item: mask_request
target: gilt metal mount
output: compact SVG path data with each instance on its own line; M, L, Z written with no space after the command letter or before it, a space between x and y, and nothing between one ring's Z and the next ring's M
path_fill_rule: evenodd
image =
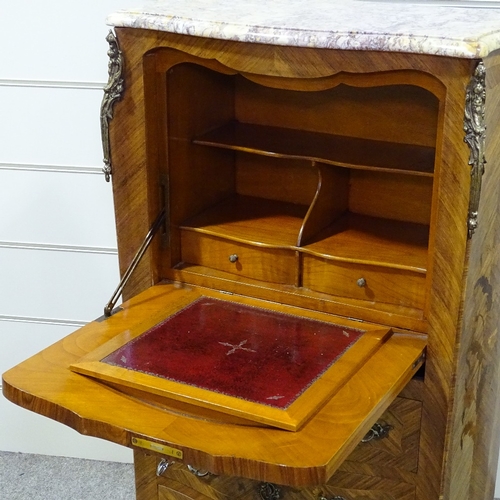
M484 173L484 167L486 163L485 154L485 134L486 130L485 117L486 83L485 84L486 71L484 63L480 61L477 66L467 88L465 107L464 126L465 136L464 140L468 145L470 149L469 165L471 166L471 187L468 216L468 237L471 238L478 224L478 209L480 197L482 177Z
M210 475L210 472L206 470L204 470L198 469L188 464L187 467L190 472L197 477L205 477Z
M170 466L173 462L166 459L161 459L157 466L156 472L156 476L161 477L164 473Z
M112 172L109 131L109 123L113 117L113 107L116 102L122 98L124 88L123 69L123 57L117 39L111 30L106 38L109 45L108 54L109 59L108 68L108 82L104 89L104 94L100 111L101 135L103 150L103 160L104 164L103 171L106 181L109 182Z
M271 483L261 483L259 492L262 500L279 500L281 497L281 490L275 485Z
M365 443L382 439L388 436L390 431L393 427L391 425L384 423L380 423L376 422L362 440L363 443Z

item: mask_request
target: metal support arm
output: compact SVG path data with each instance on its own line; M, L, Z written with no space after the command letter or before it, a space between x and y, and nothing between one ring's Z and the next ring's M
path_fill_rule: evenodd
M166 212L163 208L153 223L139 249L126 270L121 279L119 284L113 294L111 298L104 308L104 316L107 317L111 316L115 305L124 288L129 280L152 241L155 235L164 222Z

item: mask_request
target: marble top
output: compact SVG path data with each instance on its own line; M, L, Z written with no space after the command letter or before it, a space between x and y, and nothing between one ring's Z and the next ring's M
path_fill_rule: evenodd
M447 2L440 1L410 0L235 0L149 0L141 7L128 9L111 14L106 21L110 26L142 28L210 38L267 44L348 50L370 50L429 54L469 58L481 58L500 48L500 8L455 7L450 5L470 5L472 1L463 4L458 0Z

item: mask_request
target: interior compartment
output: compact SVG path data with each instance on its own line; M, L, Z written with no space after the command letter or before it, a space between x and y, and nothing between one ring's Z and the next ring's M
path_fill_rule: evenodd
M169 185L168 200L170 251L164 263L164 275L168 276L171 268L203 266L254 279L335 294L330 284L317 281L318 271L309 272L312 263L320 260L376 266L404 275L413 272L412 281L424 288L432 204L435 149L439 100L430 92L417 86L396 84L369 88L360 80L359 86L336 84L330 88L311 82L287 80L282 89L274 79L261 84L253 75L225 74L189 62L172 67L167 74L167 165L162 166ZM388 300L389 303L420 308L424 305L423 292L416 299ZM261 270L270 264L279 270L274 276ZM238 252L253 255L244 261ZM258 256L259 249L265 252L261 260Z

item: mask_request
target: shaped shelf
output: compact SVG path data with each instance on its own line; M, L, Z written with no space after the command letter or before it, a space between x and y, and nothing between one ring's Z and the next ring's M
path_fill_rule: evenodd
M394 143L285 128L249 124L232 121L223 126L195 138L192 143L196 144L247 152L263 155L294 159L304 159L343 167L376 170L383 172L396 172L433 177L435 149L428 147L414 145Z

